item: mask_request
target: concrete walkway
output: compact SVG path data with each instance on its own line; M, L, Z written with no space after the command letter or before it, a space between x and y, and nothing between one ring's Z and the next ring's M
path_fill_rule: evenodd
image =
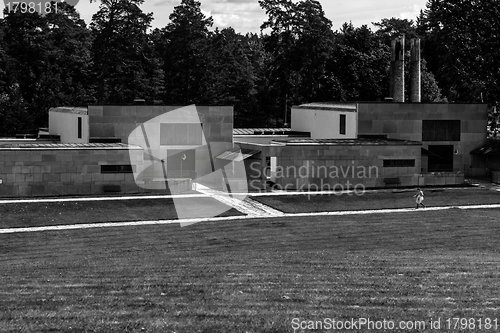
M256 201L252 199L244 194L236 194L231 196L226 192L211 189L200 184L197 184L197 191L217 200L222 203L239 211L249 216L256 217L263 217L280 216L284 213L280 211Z
M179 219L148 221L120 222L102 223L77 224L35 227L10 228L0 229L0 234L9 234L48 231L75 230L82 229L107 228L113 228L131 226L160 225L171 224L190 225L195 223L211 221L230 221L245 220L259 218L287 218L306 217L360 215L407 213L415 213L424 214L429 211L438 211L454 209L470 210L481 209L500 209L500 204L489 204L485 205L450 206L432 207L417 210L413 208L391 209L364 210L352 211L317 212L313 213L283 213L278 216L257 216L253 215L222 217L183 219ZM335 218L329 221L334 222Z
M198 184L197 189L198 194L176 195L155 195L111 197L63 198L52 198L0 200L0 204L46 202L106 201L119 200L133 200L202 197L210 197L245 214L244 216L218 217L187 219L180 219L153 221L120 222L106 223L97 223L38 227L0 229L0 234L9 233L77 229L98 228L143 225L174 224L188 225L199 222L250 219L255 218L329 216L374 214L414 212L414 208L400 209L385 209L353 211L343 211L308 213L285 213L252 199L251 196L274 195L307 195L308 192L268 192L241 194L236 193L230 196L225 192L214 190ZM500 208L500 204L485 205L429 207L421 211L456 209L485 209ZM500 184L495 184L482 179L472 179L467 182L475 187L469 189L485 188L500 192ZM368 190L365 192L389 192L397 189L382 189L380 190ZM330 191L309 193L311 195L334 194ZM335 192L336 195L351 193L353 191Z
M491 182L490 179L484 178L471 178L469 179L465 179L466 182L471 185L481 188L488 189L500 192L500 184L496 184Z

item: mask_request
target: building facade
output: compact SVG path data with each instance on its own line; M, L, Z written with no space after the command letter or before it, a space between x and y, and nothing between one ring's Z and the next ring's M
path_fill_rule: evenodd
M79 195L109 193L136 193L160 190L163 194L167 189L167 179L181 179L201 177L208 181L220 182L219 175L210 176L213 171L224 167L229 162L213 158L232 147L233 108L224 106L192 106L188 107L132 105L128 106L90 106L86 108L61 107L49 110L49 136L61 139L0 140L0 197ZM143 133L143 140L133 133ZM163 123L159 121L163 117L170 117Z
M313 103L292 107L292 130L310 133L309 139L288 138L272 140L269 145L240 141L239 143L247 149L254 149L262 152L258 155L254 155L255 163L254 169L261 168L261 172L252 172L249 177L261 176L261 183L265 182L264 175L280 186L291 188L292 184L301 189L324 187L334 188L335 184L345 186L348 180L351 184L354 177L339 177L329 174L314 172L315 168L328 169L344 169L350 166L355 169L371 167L379 172L364 173L363 177L358 177L358 183L366 187L444 185L463 184L465 175L486 175L484 156L471 154L473 150L483 145L486 140L487 104L457 104L376 102L340 103ZM268 159L276 159L276 164L271 166L271 172L265 171L269 166ZM296 168L300 168L304 172L297 177ZM290 171L281 174L280 170Z

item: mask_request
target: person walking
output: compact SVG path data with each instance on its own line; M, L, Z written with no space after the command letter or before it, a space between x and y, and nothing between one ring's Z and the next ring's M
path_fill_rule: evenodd
M416 209L418 209L421 205L423 208L427 208L426 207L423 203L424 198L424 194L422 190L419 188L417 188L417 193L413 196L416 197L416 205L417 203Z

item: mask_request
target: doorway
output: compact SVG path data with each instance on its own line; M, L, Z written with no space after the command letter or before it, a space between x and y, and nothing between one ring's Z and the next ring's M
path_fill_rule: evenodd
M167 153L167 172L168 178L196 178L192 176L195 172L195 149L184 150L169 149Z
M453 145L429 145L428 150L430 153L428 157L428 172L453 172L453 161L454 149Z

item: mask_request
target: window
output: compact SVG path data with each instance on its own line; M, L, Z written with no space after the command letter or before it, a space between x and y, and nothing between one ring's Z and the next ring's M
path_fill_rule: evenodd
M160 145L202 145L202 125L198 123L162 123L160 126Z
M101 165L101 173L133 173L132 166L130 165Z
M78 135L78 139L81 139L82 137L82 117L78 117L78 131L77 129Z
M387 160L383 160L383 167L415 167L415 160L413 159L391 159Z
M460 120L422 120L422 141L460 141L461 131L461 125Z
M342 114L340 116L340 134L345 135L346 133L346 115Z

